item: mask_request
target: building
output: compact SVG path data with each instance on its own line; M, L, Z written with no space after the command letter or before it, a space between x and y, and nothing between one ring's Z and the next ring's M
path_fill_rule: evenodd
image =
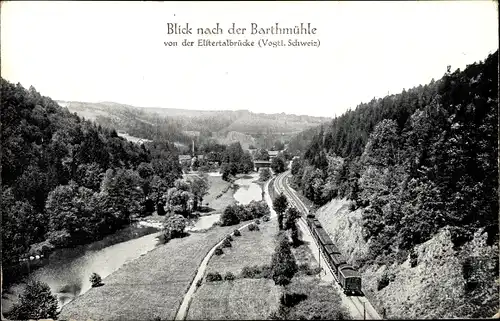
M270 159L271 160L276 157L277 157L278 154L282 152L283 151L268 151L268 152Z
M190 166L191 165L191 161L192 157L191 155L179 155L179 163L182 165L186 165Z
M254 160L254 169L255 171L259 171L260 168L270 168L271 164L271 161L258 160Z

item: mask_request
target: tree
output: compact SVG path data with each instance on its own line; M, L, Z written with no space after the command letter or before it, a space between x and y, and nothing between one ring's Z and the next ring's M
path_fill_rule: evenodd
M187 225L187 220L181 215L173 215L166 218L164 224L164 231L169 234L171 238L176 238L184 236L185 232L185 229Z
M271 173L269 169L270 168L263 168L260 170L259 179L260 181L264 182L271 178Z
M174 182L174 187L170 188L165 196L167 207L169 211L173 211L175 213L181 213L184 215L189 215L192 210L192 205L194 197L193 193L191 191L191 184L185 180L179 179Z
M254 158L256 160L268 161L270 157L268 151L265 149L260 149L255 153Z
M288 206L288 201L286 197L283 193L281 193L274 199L273 204L273 208L276 212L278 216L278 221L279 229L282 230L283 228L283 216Z
M298 268L291 250L288 238L285 233L279 233L278 238L278 243L273 254L271 264L272 271L271 272L272 278L276 285L286 285L295 274L298 270Z
M12 319L20 320L35 319L35 320L42 319L56 319L59 313L57 312L58 306L57 298L52 294L49 286L45 283L37 281L30 281L27 285L23 293L19 298L19 303L14 306L9 316Z
M77 183L82 186L89 188L95 191L99 191L100 185L104 176L104 172L98 163L95 162L90 164L80 164L77 169Z
M98 287L103 285L101 276L98 274L94 272L90 277L89 280L91 282L91 286L94 287Z
M300 212L294 207L289 207L286 211L286 216L285 214L286 219L285 224L285 229L292 229L296 222L300 217Z
M134 216L142 212L142 208L141 203L144 197L140 184L141 180L136 171L117 168L119 169L108 169L102 183L101 190L105 200L105 209L119 221L125 222Z
M239 223L240 219L238 215L238 205L234 204L226 207L220 218L221 226L226 226L235 225Z
M187 181L189 182L190 186L191 193L193 194L193 210L198 210L198 205L203 203L203 198L208 192L210 186L207 175L191 175L187 177Z
M286 163L284 158L282 154L280 153L272 160L271 165L271 169L277 174L284 172L286 168Z
M47 221L42 214L36 212L29 202L16 201L11 188L6 188L2 193L2 223L1 227L2 241L2 260L5 262L17 261L20 256L29 250L29 246L43 236L44 232L43 225L46 225Z
M272 150L276 151L280 151L284 150L285 146L283 142L279 141L276 141L273 146L273 149Z
M246 174L252 171L253 171L254 165L252 158L252 157L248 151L246 151L241 158L240 171Z

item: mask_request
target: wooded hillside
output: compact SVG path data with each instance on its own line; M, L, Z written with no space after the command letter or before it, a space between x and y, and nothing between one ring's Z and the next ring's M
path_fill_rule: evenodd
M347 197L353 201L352 208L365 207L363 216L365 239L370 240L372 257L398 255L405 256L407 250L429 239L442 227L449 226L453 231L455 244L459 246L469 239L478 228L487 228L491 245L498 237L498 51L484 61L467 66L464 71L447 72L440 80L360 105L332 121L330 125L320 129L304 153L302 163L295 163L292 168L295 182L306 196L316 204L321 205L336 197Z
M103 128L89 121L85 121L61 107L52 99L42 96L32 86L28 91L19 84L14 85L1 78L2 164L1 174L2 184L2 263L7 265L16 261L38 244L41 251L56 247L81 244L103 237L126 224L132 218L153 210L147 208L146 196L156 200L182 175L177 154L172 144L155 142L139 145L129 142L118 136L114 129Z

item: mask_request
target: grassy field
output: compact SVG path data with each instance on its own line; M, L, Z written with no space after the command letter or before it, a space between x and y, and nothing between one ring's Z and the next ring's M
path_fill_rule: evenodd
M191 320L208 319L230 319L234 320L251 319L266 319L272 311L277 310L280 291L279 287L275 286L273 281L268 279L242 279L238 277L243 267L248 266L270 264L275 245L275 236L277 232L276 218L268 222L263 222L259 225L260 231L249 231L246 227L242 232L240 237L233 237L232 247L223 249L224 253L220 256L213 255L208 265L207 273L219 272L223 277L227 272L231 272L238 278L234 281L204 282L194 295L186 318Z
M213 214L217 212L221 212L229 205L235 202L235 199L233 198L234 190L230 187L231 183L224 181L221 176L208 176L210 187L208 194L203 198L203 204L204 206L207 202L209 207L215 210L209 214Z
M171 320L175 317L176 312L205 255L217 241L238 226L219 227L204 233L193 233L189 236L181 239L174 239L165 245L161 245L150 252L123 266L117 271L103 280L104 286L93 288L65 306L63 308L59 319L91 320L152 320L156 317Z
M237 279L233 281L227 281L211 282L203 284L197 291L191 303L187 318L189 320L265 320L271 312L278 308L278 303L280 291L274 284L273 280L263 279Z
M222 249L225 252L219 256L213 256L208 264L207 272L218 272L223 275L227 272L231 272L235 275L239 274L242 268L246 266L270 264L272 255L275 247L275 236L277 232L277 224L275 219L268 222L262 222L259 226L260 231L250 231L246 227L241 233L241 237L233 237L232 247Z
M287 287L287 291L291 293L301 294L305 295L303 300L296 305L288 309L287 319L298 319L302 318L311 319L333 319L350 318L348 311L342 305L340 295L330 282L323 281L319 276L325 273L321 271L320 274L307 275L304 271L299 271L293 278L291 283ZM307 264L310 272L315 269L318 269L318 263L307 244L305 243L296 248L291 248L298 265L303 265Z

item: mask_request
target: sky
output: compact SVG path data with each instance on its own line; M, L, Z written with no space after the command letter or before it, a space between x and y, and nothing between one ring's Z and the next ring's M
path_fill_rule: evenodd
M498 48L498 14L496 1L338 2L111 2L14 1L1 3L1 73L3 78L28 88L32 85L43 95L59 100L95 102L110 101L143 107L185 108L198 110L245 109L260 113L284 113L332 117L375 97L383 97L442 77L448 65L454 70L484 59ZM243 40L278 39L320 40L320 47L239 48L235 47L182 47L183 38L196 42L198 38ZM317 29L317 35L251 35L248 28L252 22L266 28L277 22L285 28L308 22ZM167 35L167 23L191 24L195 33L197 27L213 27L218 21L225 34L207 36L193 35ZM233 24L247 28L246 35L227 35L227 29ZM164 41L179 41L179 47L165 47Z

